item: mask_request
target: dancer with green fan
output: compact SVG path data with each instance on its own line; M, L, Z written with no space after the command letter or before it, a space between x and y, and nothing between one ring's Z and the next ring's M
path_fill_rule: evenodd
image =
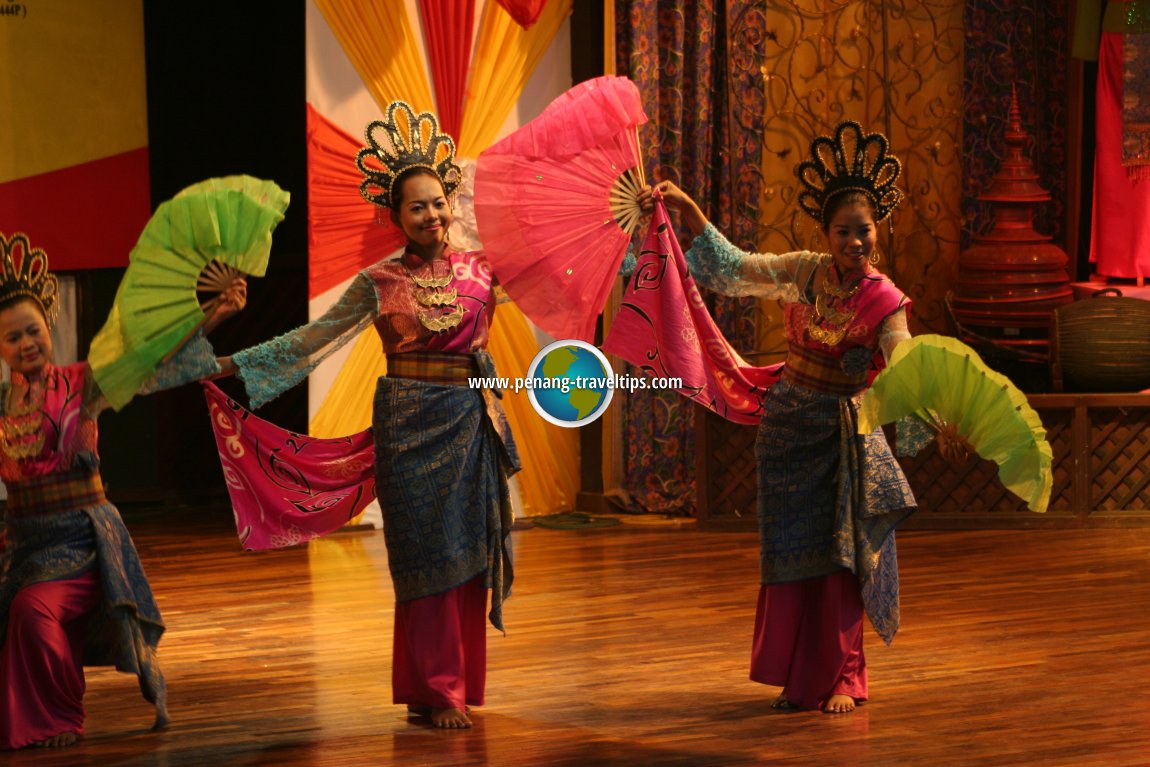
M219 289L204 312L196 298L196 284L205 265L230 263L252 274L263 272L272 229L281 217L288 196L267 185L274 207L265 209L251 192L226 179L211 182L223 188L193 189L159 207L136 246L118 300L92 349L92 359L60 367L53 363L50 328L57 310L58 280L48 269L48 257L23 235L0 236L0 355L12 370L11 381L0 384L0 477L9 493L0 576L0 748L71 746L84 732L84 663L110 666L137 675L144 698L155 705L155 728L167 726L166 686L155 652L165 627L133 542L117 511L105 496L97 447L97 418L109 406L122 407L134 394L194 381L220 371L205 333L243 308L246 301L246 279L221 267L209 266L211 286ZM154 296L161 296L162 312L141 309Z
M936 429L942 455L960 461L969 450L999 462L1002 481L1041 512L1050 493L1050 453L1039 421L1010 382L985 368L970 349L948 339L910 336L905 317L911 301L877 269L877 224L893 212L903 195L896 185L902 167L881 134L864 132L858 123L844 120L831 135L814 138L809 158L797 165L799 207L819 223L830 252L747 253L727 242L683 191L667 180L644 192L640 204L665 221L665 205L679 210L694 240L684 256L673 237L646 244L605 348L635 364L689 380L702 348L729 347L705 311L690 328L695 350L683 344L681 305L703 305L694 280L721 293L781 300L784 306L788 354L784 365L763 368L727 363L724 386L690 392L699 400L729 418L744 423L760 415L757 442L761 583L755 620L750 679L784 689L771 706L778 710L813 709L832 714L848 713L870 696L863 644L864 612L883 641L891 642L900 622L895 528L917 508L909 486L878 425L917 413ZM889 366L866 390L880 354ZM735 356L732 349L718 361L703 354L703 368Z

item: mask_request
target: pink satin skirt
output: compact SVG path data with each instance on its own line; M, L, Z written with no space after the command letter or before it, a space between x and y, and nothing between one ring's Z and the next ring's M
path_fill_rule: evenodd
M468 706L478 706L484 703L486 668L487 591L481 574L468 582L444 593L397 604L395 612L392 677L393 699L395 703L442 709L456 708L462 711Z
M0 747L7 749L20 748L65 732L83 733L85 678L82 664L87 616L99 603L102 595L98 574L93 571L76 578L34 584L19 591L11 604L4 644L0 649Z
M819 709L835 694L849 695L858 702L868 698L867 670L863 650L864 609L857 580L853 574L845 570L831 575L794 582L761 586L757 605L750 677L754 681L783 688L786 699L802 708Z

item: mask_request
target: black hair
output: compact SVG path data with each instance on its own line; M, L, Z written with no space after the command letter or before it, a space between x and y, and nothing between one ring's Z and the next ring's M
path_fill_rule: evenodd
M824 234L828 232L830 226L835 216L842 208L860 204L864 206L870 211L872 218L876 215L876 206L871 196L861 190L849 189L838 193L831 197L824 208L822 226Z
M408 179L417 175L426 175L436 180L443 189L443 182L439 175L433 170L429 168L421 166L414 166L406 169L398 175L392 185L391 198L391 210L398 213L402 200L402 192L403 186ZM445 197L447 191L444 189Z
M0 312L18 305L23 302L27 302L35 306L47 324L47 313L39 300L35 297L22 292L20 293L11 293L6 296L0 297Z

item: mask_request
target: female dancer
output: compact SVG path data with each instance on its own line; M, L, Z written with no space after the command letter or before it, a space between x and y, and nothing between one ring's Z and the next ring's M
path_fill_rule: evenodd
M485 684L487 590L491 591L490 622L502 631L502 605L512 581L508 534L512 520L507 479L519 467L516 449L495 392L469 388L467 378L495 376L486 345L495 307L492 270L482 253L454 251L446 236L453 219L450 198L462 175L453 161L454 145L429 112L416 115L406 103L391 103L384 121L369 124L366 134L369 145L357 155L357 164L366 177L360 188L366 200L388 210L391 219L408 236L404 252L365 269L327 313L312 323L220 361L225 372L235 371L242 378L253 407L258 407L304 378L324 358L374 322L387 356L388 374L378 380L373 409L376 487L384 519L384 534L396 599L392 678L393 700L442 728L470 728L469 707L483 704Z
M85 361L57 368L52 361L53 344L48 328L56 310L57 278L48 271L47 255L31 248L25 235L17 234L7 241L0 235L4 271L0 275L0 355L12 371L11 382L0 385L0 476L9 492L0 591L0 748L68 746L83 733L84 664L113 666L137 675L144 698L156 705L156 729L168 725L165 684L155 654L164 626L134 545L118 513L104 495L97 452L97 416L108 406ZM200 335L146 386L153 389L199 378L216 369L214 354ZM240 283L224 294L220 309L207 324L209 329L244 306L247 285Z
M858 436L853 398L865 389L872 358L880 351L888 357L896 344L909 336L905 315L910 300L871 265L877 260L876 227L899 202L898 161L887 154L884 136L864 133L857 123L843 122L832 137L819 137L812 145L812 158L798 166L801 208L818 221L829 245L829 253L750 254L733 247L707 220L696 204L670 181L656 185L668 206L679 210L695 241L686 255L690 270L700 283L723 294L779 299L784 302L788 355L779 380L766 392L756 446L759 467L758 502L761 543L761 588L758 600L751 665L751 679L784 688L773 706L845 713L869 697L862 644L864 608L880 636L889 643L898 627L897 564L893 529L916 508L910 489L881 432Z

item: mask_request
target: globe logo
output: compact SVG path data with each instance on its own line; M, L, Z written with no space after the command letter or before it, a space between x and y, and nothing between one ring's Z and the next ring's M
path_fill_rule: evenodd
M580 427L598 419L609 405L613 395L613 371L605 355L595 346L580 340L571 339L554 342L543 348L532 361L527 376L529 401L541 417L553 424L563 427Z

